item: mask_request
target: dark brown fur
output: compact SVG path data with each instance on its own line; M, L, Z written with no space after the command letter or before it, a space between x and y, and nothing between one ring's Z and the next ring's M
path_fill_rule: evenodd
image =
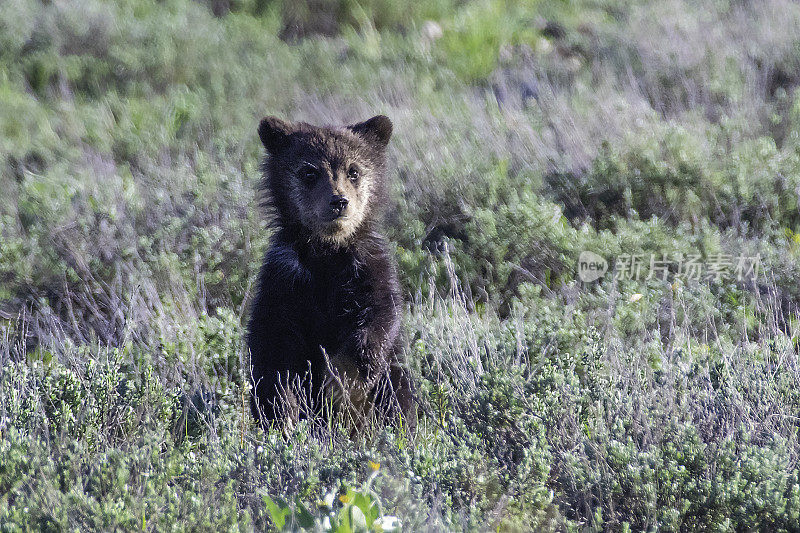
M272 117L262 120L258 132L269 155L263 166L268 203L276 230L260 274L257 292L252 305L247 341L251 356L254 389L252 400L253 415L266 421L288 415L293 418L320 414L325 399L333 399L334 409L346 409L359 422L373 413L396 422L401 414L405 423L413 423L410 379L397 358L402 302L395 266L385 239L377 230L381 208L386 204L385 151L393 127L387 117L379 116L349 127L317 127L304 123L291 124Z

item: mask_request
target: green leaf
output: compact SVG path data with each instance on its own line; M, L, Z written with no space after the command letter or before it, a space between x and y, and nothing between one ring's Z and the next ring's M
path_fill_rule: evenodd
M310 529L314 527L314 518L305 505L301 501L298 496L295 501L296 505L295 518L299 526L305 529Z
M365 527L371 527L373 522L379 517L379 507L373 495L357 492L354 496L352 504L360 510L365 519Z
M264 495L263 500L272 522L279 531L284 530L286 523L286 517L290 514L291 510L286 502L282 498L277 498L277 503L272 500L269 495Z
M338 526L335 530L336 533L352 533L354 530L352 526L350 511L351 505L345 505L339 513L338 518Z
M367 531L367 523L365 515L359 507L352 505L350 508L350 515L351 525L354 531Z

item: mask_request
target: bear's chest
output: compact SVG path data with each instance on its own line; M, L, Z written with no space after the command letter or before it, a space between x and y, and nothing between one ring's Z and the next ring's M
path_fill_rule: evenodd
M370 290L365 276L352 269L344 269L337 271L328 271L312 276L308 301L309 332L320 345L333 348L364 326L370 309Z

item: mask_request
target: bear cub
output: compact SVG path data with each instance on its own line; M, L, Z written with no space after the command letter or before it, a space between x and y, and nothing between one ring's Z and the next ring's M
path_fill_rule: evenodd
M250 404L255 418L264 424L277 419L295 419L322 415L325 404L349 417L360 428L371 416L394 423L413 424L411 380L399 360L399 336L402 302L396 270L387 242L378 229L382 209L386 204L385 156L393 125L387 117L380 115L354 125L339 127L318 127L302 122L292 123L273 117L263 118L257 131L268 155L263 164L265 198L275 230L260 273L247 333L254 389Z

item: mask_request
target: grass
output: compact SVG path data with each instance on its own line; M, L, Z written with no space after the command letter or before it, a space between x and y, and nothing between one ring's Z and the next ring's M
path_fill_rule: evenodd
M68 3L10 0L0 5L0 421L0 530L201 531L286 529L389 530L399 521L403 530L598 531L798 531L800 512L798 337L800 198L799 8L791 2L506 2L502 0L411 2L406 10L383 1L306 3L255 0L146 2L89 0ZM418 386L420 425L415 434L376 427L354 438L334 419L264 433L250 420L243 330L254 279L270 235L255 194L261 149L255 130L260 117L271 114L318 123L351 123L381 112L396 125L390 148L392 196L385 227L398 259L405 298L404 353ZM588 249L618 267L623 254L670 259L669 279L627 279L611 272L593 284L578 281L578 256ZM694 253L706 264L719 255L760 257L759 276L685 279L676 265Z

